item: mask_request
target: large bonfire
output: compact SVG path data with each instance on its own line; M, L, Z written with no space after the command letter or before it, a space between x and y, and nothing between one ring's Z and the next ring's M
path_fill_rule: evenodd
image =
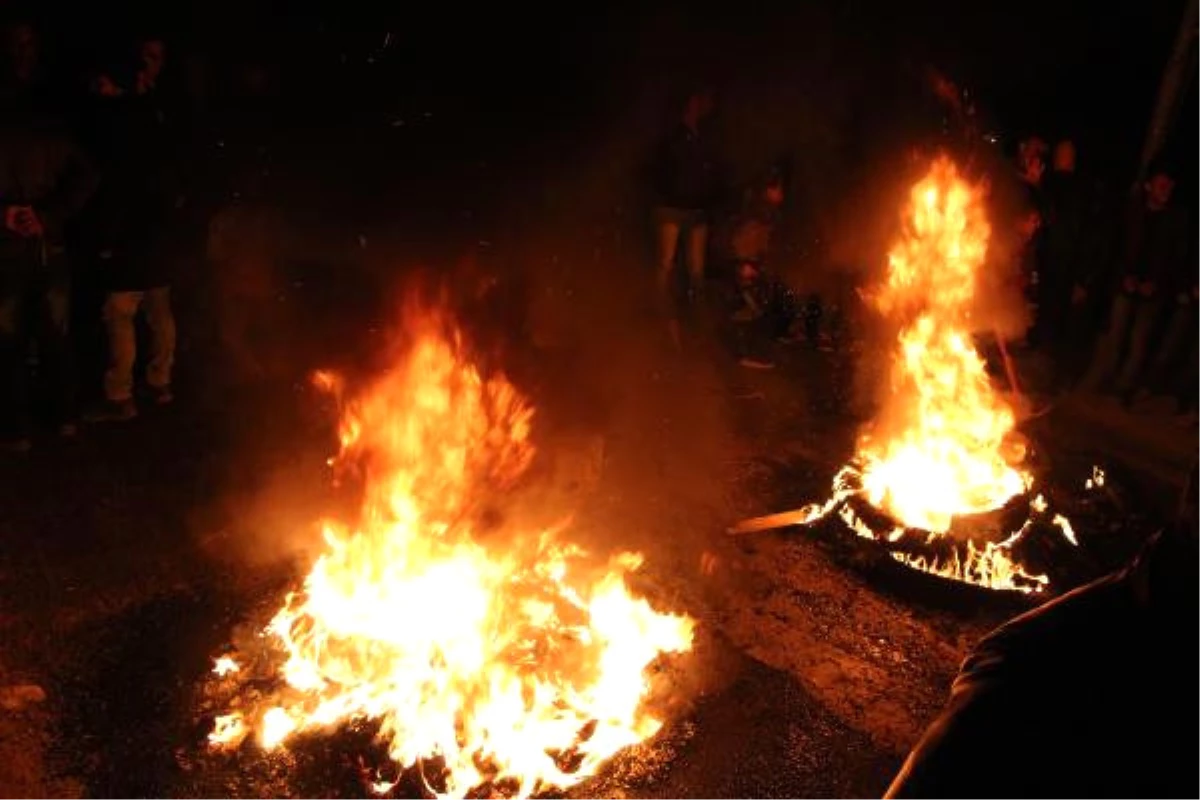
M354 477L362 485L362 511L355 520L324 522L325 552L314 562L301 590L290 595L265 630L282 686L267 698L218 717L210 739L216 747L232 747L250 735L266 750L283 746L297 733L328 730L355 720L374 720L393 760L403 767L419 766L429 791L461 796L486 784L490 791L522 795L579 782L620 749L652 736L662 723L646 709L651 666L663 654L690 650L693 624L687 617L657 612L625 584L641 557L627 552L599 565L555 530L511 531L484 512L485 498L504 494L525 474L535 454L530 439L533 410L503 375L485 376L469 360L461 335L445 315L425 309L408 312L406 346L392 368L345 403L335 468ZM217 662L219 674L244 669L235 656ZM341 379L327 374L320 377L326 388L341 393Z
M903 233L889 255L886 277L870 299L897 334L887 394L878 416L859 444L863 486L869 501L905 526L944 534L955 517L997 509L1028 487L1031 478L1019 468L1022 451L1009 445L1015 424L1014 411L994 389L973 341L977 294L990 236L981 190L962 179L951 161L942 158L911 191Z
M967 181L949 159L941 156L910 190L899 236L890 251L884 278L864 294L892 337L893 349L884 397L876 417L861 434L854 458L835 477L833 495L824 503L742 524L734 532L798 523L811 524L835 512L860 536L896 545L892 556L911 567L987 588L1033 592L1042 591L1049 579L1024 567L1013 550L1048 508L1043 496L1032 493L1033 477L1024 467L1025 449L1015 434L1016 416L1012 406L994 386L974 342L979 331L983 271L987 262L990 233L983 189ZM998 511L1023 494L1032 494L1025 523L1001 540L944 539L957 519ZM888 531L871 526L848 500L859 497L894 522ZM926 554L903 545L920 539L943 545ZM1075 538L1065 517L1049 519L1073 545Z

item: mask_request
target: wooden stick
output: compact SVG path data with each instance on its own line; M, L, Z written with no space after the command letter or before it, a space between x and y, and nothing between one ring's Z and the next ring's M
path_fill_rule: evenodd
M808 508L802 508L743 520L729 528L727 532L731 535L735 535L759 532L788 526L805 524L813 520L813 512Z
M1014 366L1008 352L1003 337L997 332L994 333L1000 351L1012 392L1018 396L1022 394L1017 378Z

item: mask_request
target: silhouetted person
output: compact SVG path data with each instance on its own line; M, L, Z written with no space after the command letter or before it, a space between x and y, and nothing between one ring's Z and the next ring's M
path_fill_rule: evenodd
M78 212L94 188L94 175L63 125L25 95L36 69L36 45L8 30L5 37L8 69L0 80L7 89L0 111L0 441L10 450L23 451L29 449L32 418L27 357L31 338L35 342L39 373L45 382L52 417L62 435L73 434L76 414L74 376L68 332L70 312L70 278L63 232L68 219ZM21 24L26 34L33 29Z
M704 288L705 264L711 213L721 194L720 163L706 126L714 108L713 94L706 90L691 92L684 104L678 123L661 147L655 167L657 251L657 285L664 300L670 303L677 257L682 253L688 280L688 297L697 301Z
M1176 398L1176 414L1183 416L1182 422L1194 425L1198 420L1196 414L1200 409L1200 231L1192 231L1192 249L1188 256L1188 268L1186 277L1177 288L1169 322L1153 366L1154 388L1170 393Z
M45 112L45 86L42 72L40 38L35 27L27 21L18 19L6 23L3 28L4 63L0 67L0 104L9 109L19 107Z
M1027 196L1041 212L1043 211L1044 195L1044 181L1046 170L1046 160L1048 148L1044 140L1037 136L1030 136L1020 142L1017 157L1017 177Z
M1117 266L1117 281L1106 330L1098 342L1084 387L1088 389L1104 389L1115 373L1115 387L1125 402L1129 402L1140 385L1154 331L1160 317L1171 278L1185 269L1188 245L1188 227L1186 215L1171 204L1175 182L1170 172L1162 166L1152 170L1139 195L1127 210Z
M1082 353L1079 349L1082 345L1088 269L1085 241L1090 232L1087 228L1089 205L1086 186L1076 169L1076 150L1073 141L1064 140L1055 145L1051 172L1045 181L1046 215L1042 237L1043 245L1039 276L1040 338L1055 357L1056 372L1063 383L1070 382Z
M982 640L964 662L952 688L949 703L914 748L887 793L886 797L1010 797L1195 797L1200 787L1198 764L1198 604L1195 469L1178 521L1151 541L1130 566L1012 620Z
M1040 137L1030 136L1020 143L1017 157L1018 205L1020 209L1018 225L1021 231L1021 272L1025 280L1025 297L1031 313L1031 325L1026 334L1026 343L1039 347L1043 344L1044 318L1046 310L1043 306L1042 267L1043 230L1046 217L1046 202L1045 181L1047 145ZM1029 221L1036 217L1036 223L1029 227Z
M1034 199L1028 194L1023 194L1018 197L1015 218L1016 234L1014 240L1017 247L1016 255L1018 266L1016 277L1029 314L1030 325L1026 332L1026 341L1031 344L1037 344L1038 322L1042 316L1040 288L1040 235L1043 225L1043 217Z
M769 266L772 244L780 219L784 195L784 180L777 170L772 170L764 179L748 190L741 206L730 221L727 240L721 244L722 255L732 268L735 297L733 319L740 365L754 369L768 369L775 366L769 351L772 341L786 337L796 316L796 304L791 292Z
M170 296L172 264L167 245L181 191L172 118L159 87L166 56L165 44L155 37L140 41L133 76L109 96L104 114L107 129L102 196L98 198L101 274L106 294L103 311L110 361L104 377L104 404L87 415L90 421L123 420L137 416L133 371L137 353L134 319L141 310L151 331L145 386L152 402L162 404L173 400L171 385L176 335Z

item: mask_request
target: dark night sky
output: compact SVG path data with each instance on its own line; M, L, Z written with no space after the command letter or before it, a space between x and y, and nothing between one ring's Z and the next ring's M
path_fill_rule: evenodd
M746 98L740 107L745 115L787 114L777 107L755 108L750 98L789 83L801 94L815 125L830 126L829 136L851 141L888 127L894 118L914 113L923 67L932 65L973 91L988 118L1007 136L1033 130L1052 136L1070 132L1082 139L1084 163L1116 175L1129 172L1144 134L1160 73L1178 25L1183 0L1098 2L1047 0L965 3L960 0L843 0L820 3L627 3L520 6L513 4L374 4L309 0L285 3L260 0L155 3L126 1L99 4L45 3L41 7L62 62L104 49L116 31L139 27L162 28L185 49L218 61L236 54L284 64L282 82L293 96L303 96L310 124L334 124L370 110L417 106L458 111L481 137L534 141L602 127L645 99L647 85L676 85L694 75L715 82L729 96ZM387 50L380 48L387 32L393 34Z

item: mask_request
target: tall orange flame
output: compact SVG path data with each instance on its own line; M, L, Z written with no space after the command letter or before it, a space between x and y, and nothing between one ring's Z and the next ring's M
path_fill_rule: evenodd
M637 554L622 554L597 567L581 548L558 540L555 531L512 531L485 524L487 499L511 489L535 456L530 437L533 410L504 376L484 377L471 363L456 328L439 314L426 312L411 316L408 349L396 365L347 405L340 431L342 451L334 466L361 477L364 499L358 524L326 522L327 551L314 563L301 591L291 595L265 631L281 654L285 689L269 702L219 718L210 739L217 745L232 745L254 730L262 747L279 747L297 732L323 729L359 718L378 720L391 757L404 767L433 759L444 766L430 781L430 790L458 796L487 783L518 795L577 783L620 749L653 735L661 722L644 708L650 686L647 669L660 655L690 650L694 622L685 616L660 613L629 591L624 578L641 564ZM329 388L342 383L327 374L321 379Z
M833 494L826 503L803 508L796 517L801 524L811 524L835 511L858 536L897 544L913 529L934 537L947 533L956 518L997 510L1033 487L1033 476L1022 467L1024 448L1013 436L1016 420L1013 409L994 388L972 338L978 331L974 317L991 233L986 217L983 190L964 179L950 159L941 156L911 189L899 239L890 250L885 280L866 295L896 338L886 393L877 416L860 437L856 457L835 476ZM1031 529L1032 519L1046 514L1046 503L1039 494L1030 503L1030 515L1022 527L1002 541L956 546L943 558L893 551L894 559L918 570L993 589L1039 592L1048 584L1048 577L1028 571L1013 555L1013 548ZM896 528L877 533L845 502L858 495L896 521ZM1069 522L1059 514L1052 520L1071 544L1076 544Z
M1029 487L1030 478L1016 466L1021 456L1006 441L1015 426L1015 414L992 388L984 363L974 348L971 316L990 235L981 191L961 178L952 162L942 157L912 189L903 234L890 253L886 278L874 297L876 307L899 332L888 393L878 418L861 440L862 483L869 501L907 526L940 533L947 531L954 517L985 512L999 507Z

